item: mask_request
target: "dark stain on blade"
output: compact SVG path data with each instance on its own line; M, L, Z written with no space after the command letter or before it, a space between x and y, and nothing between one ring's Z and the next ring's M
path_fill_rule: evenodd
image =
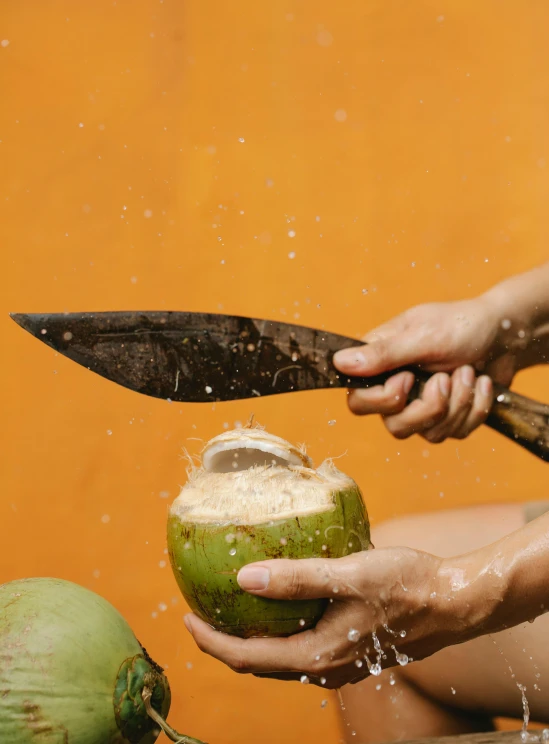
M358 380L339 375L330 360L337 349L361 344L354 339L302 326L238 316L185 312L119 312L40 314L15 314L11 316L21 327L60 353L90 370L122 386L149 396L181 402L212 402L242 399L305 390L356 385ZM361 385L378 384L382 379L372 378Z

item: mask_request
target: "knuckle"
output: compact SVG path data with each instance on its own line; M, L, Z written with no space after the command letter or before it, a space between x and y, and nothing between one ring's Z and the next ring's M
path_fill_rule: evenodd
M322 676L326 671L326 665L322 658L317 658L318 654L315 656L306 664L305 672L312 676Z
M390 359L389 346L384 338L380 338L378 337L370 346L371 351L379 367L384 368L390 365Z
M433 404L428 413L429 419L425 422L428 427L435 425L433 424L439 423L447 416L449 408L449 404L447 400L443 399L439 399Z
M358 415L363 415L367 412L367 408L365 404L363 399L353 390L348 397L347 403L350 410L353 414Z
M424 438L431 443L435 444L442 443L447 437L446 432L434 429L424 431L423 436Z
M239 674L245 674L251 672L250 664L242 654L240 654L232 658L228 664L231 670Z
M395 421L390 418L384 419L384 423L388 431L397 439L401 440L410 437L413 432L410 427L404 426L401 422Z
M299 596L303 588L303 582L300 574L296 567L292 566L284 580L285 588L287 596L291 599Z

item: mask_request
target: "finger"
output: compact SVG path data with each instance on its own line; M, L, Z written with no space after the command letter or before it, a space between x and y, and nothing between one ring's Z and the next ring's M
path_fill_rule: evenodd
M472 406L466 419L457 430L452 434L456 438L464 438L486 421L493 404L494 396L493 383L490 377L483 375L478 378L474 390L474 397Z
M430 378L423 390L422 397L415 400L400 413L384 418L384 422L390 433L397 438L402 439L432 427L447 416L449 407L450 385L450 377L445 373L437 373Z
M448 412L444 419L440 422L422 433L423 437L432 443L439 443L452 436L459 430L467 418L472 408L474 397L475 373L471 366L467 365L455 370L451 378L451 389Z
M338 583L336 564L347 559L313 559L278 559L250 564L241 568L237 576L237 581L242 589L253 594L271 598L291 600L300 599L313 599L334 597L334 587L338 596L344 596L345 589L343 585L339 588Z
M333 360L337 369L344 374L352 376L370 376L382 373L411 363L420 361L421 351L416 334L409 332L407 333L399 333L393 336L380 337L371 343L360 347L354 347L341 350L334 355Z
M312 630L286 638L259 638L241 639L215 630L195 615L190 614L185 616L185 623L198 647L205 653L222 662L238 673L265 673L274 674L291 672L302 674L312 670L314 656L308 649L308 639L312 634Z
M407 399L415 380L414 375L410 372L403 372L390 377L384 385L377 385L371 388L357 389L350 390L347 403L350 409L355 415L364 415L376 413L387 415L395 414L403 410L407 403Z
M299 681L303 683L307 681L313 682L312 678L299 672L288 672L286 673L280 672L276 673L253 673L253 676L260 678L274 679L284 681Z

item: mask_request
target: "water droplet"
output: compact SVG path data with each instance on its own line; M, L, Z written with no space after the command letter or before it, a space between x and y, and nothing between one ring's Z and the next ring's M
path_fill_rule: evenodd
M47 329L43 328L40 332L42 335L46 335L47 333Z
M330 426L332 426L336 424L336 420L334 419L330 420L328 422L329 427Z
M7 39L3 39L0 43L0 45L4 48L6 48L10 43L11 42Z
M191 662L186 662L186 667L188 670L192 669L193 666Z
M110 515L106 514L104 514L101 518L101 522L105 524L109 523L111 518L110 519Z
M347 117L347 112L343 109L339 109L334 113L334 117L337 122L342 123L346 121Z
M231 548L229 552L230 555L232 556L236 555L236 548Z
M289 230L288 233L288 237L292 238L296 236L296 232L293 230Z
M322 545L322 548L320 548L324 551L328 550L327 549L327 546L326 545Z
M162 568L166 567L167 564L165 560L161 560L160 562L159 560L159 567Z
M72 340L73 336L72 332L68 331L63 334L63 338L65 341L69 341Z
M456 694L456 690L452 687L450 688L451 690L452 695L455 695Z
M303 627L306 623L307 622L303 619L300 619L299 621L299 625Z
M158 607L160 611L164 612L168 609L168 605L166 603L160 602L162 603L159 603Z
M508 330L511 326L511 321L508 319L503 319L501 322L501 326L504 330Z
M231 543L235 541L236 537L233 533L228 533L225 537L226 542Z
M380 691L382 687L382 686L379 682L375 687L376 691Z
M322 46L326 47L331 45L333 41L333 37L331 33L326 30L321 28L318 32L316 38L318 44Z
M113 432L111 431L113 430L108 429L107 431L107 435L110 436L111 436Z
M240 143L244 143L245 141L246 140L242 137L240 137L239 139L238 137L238 142Z
M153 211L150 209L145 209L144 212L144 217L148 219L152 217L153 215Z
M404 666L408 664L409 660L408 656L397 651L395 647L396 646L391 646L395 654L395 657L399 665Z
M303 684L309 684L309 679L307 675L302 675L300 678L300 682Z
M360 641L360 634L358 630L353 628L351 628L348 633L347 637L349 641L356 642Z
M327 700L322 700L321 703L321 708L325 708L327 706L328 702Z
M191 548L191 543L189 542L185 542L184 547L185 550L187 550Z
M294 259L296 255L297 254L293 251L292 251L288 253L288 258L290 259Z
M287 539L283 537L281 538L280 539L280 544L284 546L285 545L287 544Z
M326 679L325 677L321 677L320 680L321 685L325 685L326 683Z
M212 387L208 385L206 386L205 387L205 391L207 394L211 394L212 392Z
M364 288L361 290L363 295L369 294L368 293L368 289Z
M389 679L389 684L392 686L394 686L396 681L393 673L391 673Z
M356 660L355 661L355 665L359 668L363 666L363 664L362 660L358 659Z

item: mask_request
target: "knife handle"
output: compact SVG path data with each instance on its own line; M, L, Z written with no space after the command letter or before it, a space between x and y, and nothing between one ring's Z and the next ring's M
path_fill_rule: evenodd
M518 444L545 462L549 462L549 405L543 404L511 391L503 386L493 383L494 393L494 402L485 423L489 427ZM421 396L425 384L432 375L418 368L408 370L414 373L416 380L408 398L409 402ZM349 378L349 387L362 387L366 381L363 377L361 385L358 378ZM400 369L385 375L387 378L398 371L404 371Z

